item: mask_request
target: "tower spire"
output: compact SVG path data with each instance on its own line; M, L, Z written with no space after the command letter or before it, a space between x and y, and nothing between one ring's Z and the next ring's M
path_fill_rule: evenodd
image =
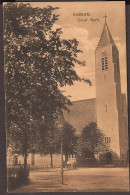
M107 16L105 12L105 15L102 17L106 20L105 21L102 33L99 41L98 46L99 47L109 44L114 44L114 42L111 34L106 21Z

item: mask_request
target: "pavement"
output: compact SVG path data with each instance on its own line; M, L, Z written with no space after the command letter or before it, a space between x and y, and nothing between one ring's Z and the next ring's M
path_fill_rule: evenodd
M10 192L18 192L16 193L23 192L122 192L129 191L129 168L79 168L76 170L69 170L65 169L64 172L64 184L61 184L61 178L60 169L58 168L50 168L46 169L42 169L35 171L31 171L30 174L30 182L29 184L16 189Z

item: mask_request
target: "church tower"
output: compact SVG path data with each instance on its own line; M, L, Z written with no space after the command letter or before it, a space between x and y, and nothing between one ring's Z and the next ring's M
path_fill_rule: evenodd
M105 17L105 21L102 33L97 47L95 53L95 68L96 90L96 94L97 116L97 123L99 128L101 129L105 136L105 138L104 142L108 145L110 149L108 153L109 153L109 157L112 162L112 153L116 153L120 159L125 152L126 154L126 144L124 143L125 137L124 130L124 126L122 118L122 108L121 91L120 76L119 57L119 53L117 48L114 42L106 21L106 15Z

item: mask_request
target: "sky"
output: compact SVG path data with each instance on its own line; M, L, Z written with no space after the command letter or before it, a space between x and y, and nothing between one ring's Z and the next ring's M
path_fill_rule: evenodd
M82 66L76 65L75 69L78 75L82 78L88 78L92 83L92 87L88 84L81 82L74 82L74 86L67 86L61 89L67 91L63 94L71 96L71 101L75 101L85 99L96 98L95 81L95 50L99 41L104 24L104 17L105 13L107 16L106 20L110 31L116 45L119 51L120 68L121 76L121 89L122 93L127 93L127 79L126 74L127 76L126 67L126 32L125 9L125 2L121 1L116 2L107 2L37 2L31 3L32 7L45 7L51 5L55 7L60 7L55 13L59 14L59 20L54 24L53 29L62 28L63 34L62 32L61 38L69 39L76 38L79 42L79 48L84 52L78 55L79 60L85 61L86 66ZM75 16L79 13L86 13L86 16Z

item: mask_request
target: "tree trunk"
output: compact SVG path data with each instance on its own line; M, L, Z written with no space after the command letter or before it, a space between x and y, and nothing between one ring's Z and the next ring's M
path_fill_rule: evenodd
M51 163L50 164L52 169L53 167L53 154L52 153L50 154L51 158Z
M68 153L65 153L65 166L66 166L68 159Z
M27 156L28 156L26 152L24 155L24 170L25 178L26 180L28 176L27 175Z
M93 148L92 157L92 166L94 166L94 161L95 157L94 154L94 150Z
M24 168L26 171L27 165L27 153L25 153L24 156Z

